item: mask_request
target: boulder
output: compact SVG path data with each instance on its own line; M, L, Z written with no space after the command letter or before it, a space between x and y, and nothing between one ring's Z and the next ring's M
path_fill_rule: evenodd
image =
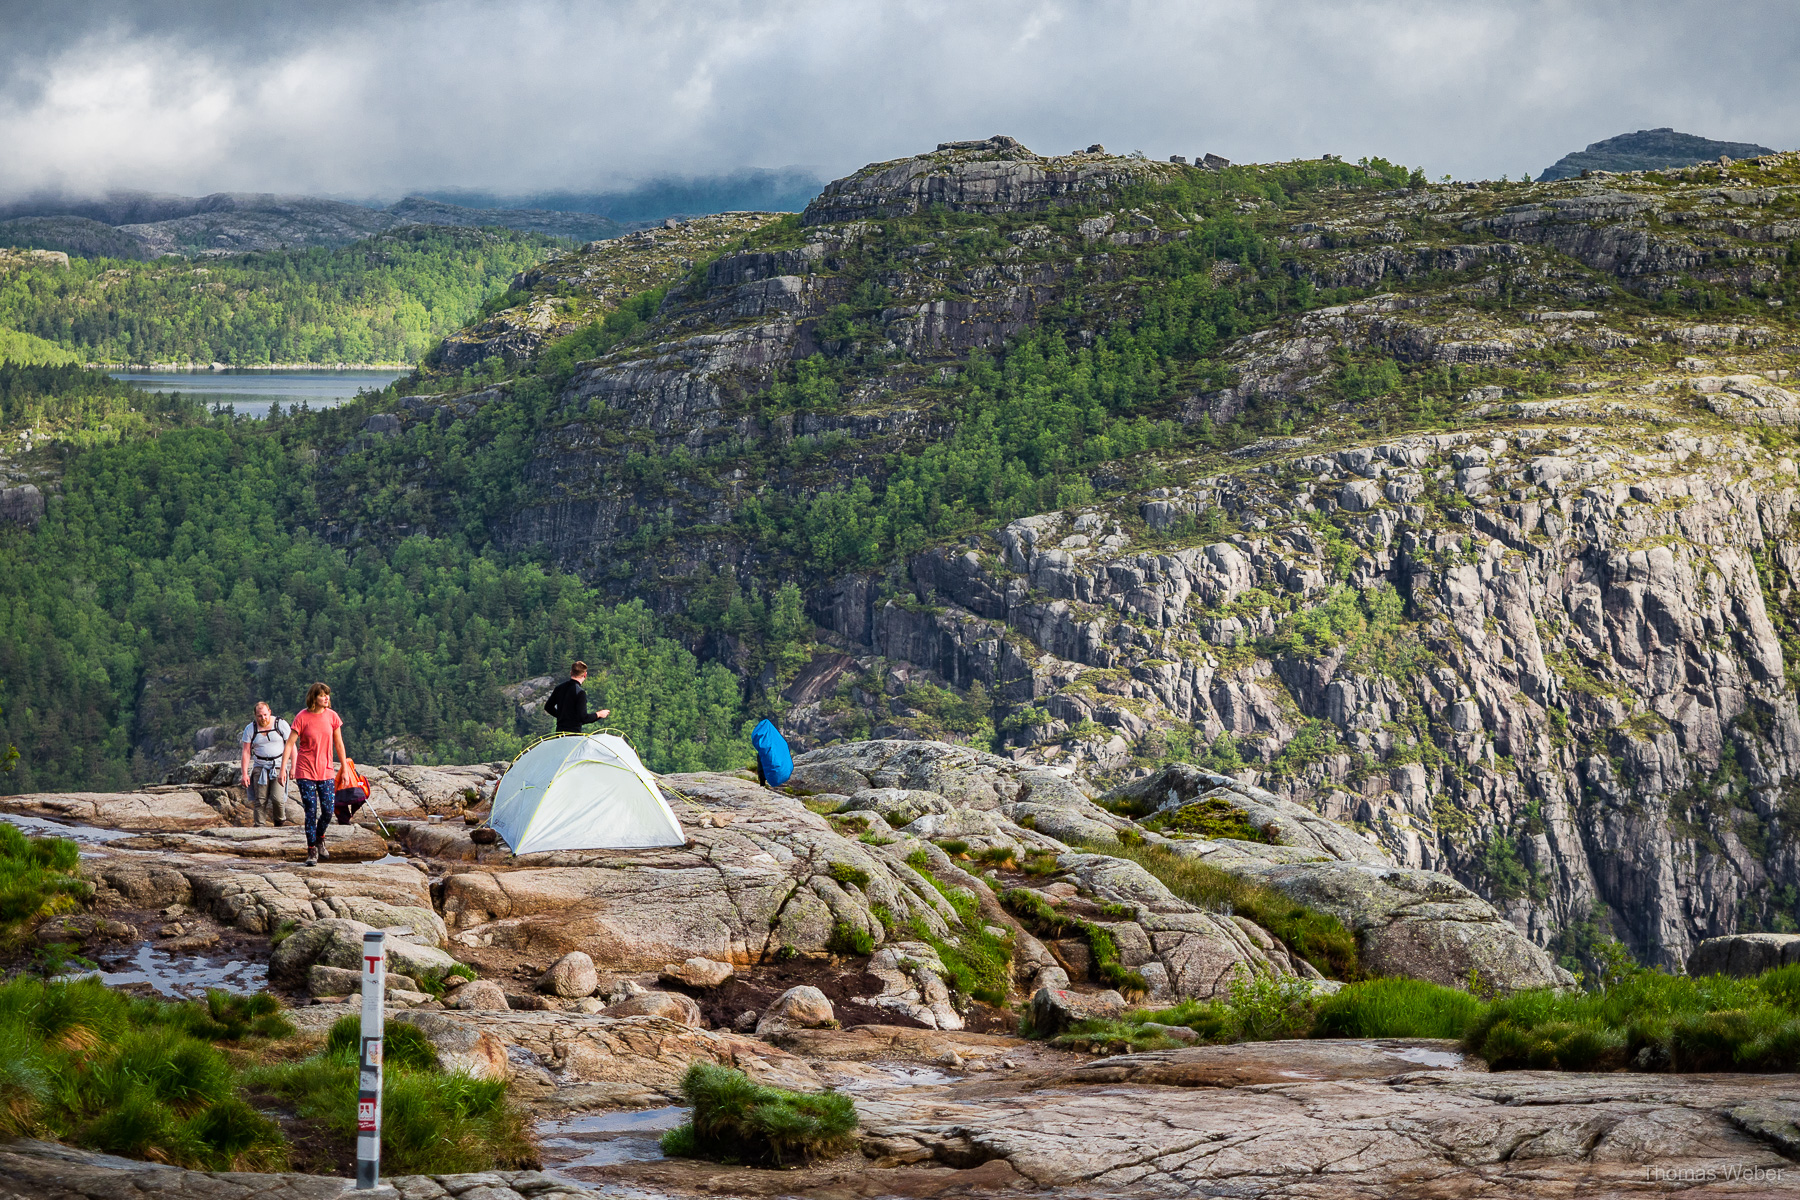
M510 1007L505 994L498 984L485 980L475 980L449 994L445 1003L447 1008L466 1011L509 1011Z
M374 927L352 920L332 918L313 922L300 928L276 945L271 955L268 978L277 985L296 989L305 986L310 968L316 963L358 972L362 969L363 935ZM389 970L413 977L442 975L456 962L450 955L433 947L415 944L390 935L385 942Z
M949 800L935 792L911 789L891 788L863 788L854 793L841 808L839 812L870 811L880 814L889 825L897 828L910 823L927 814L949 813L953 807Z
M193 889L186 875L174 867L158 864L137 856L119 857L85 858L81 864L82 875L94 886L94 900L98 905L158 909L176 905L188 905L193 899Z
M1119 992L1112 990L1095 993L1081 993L1062 989L1042 988L1033 996L1031 1010L1033 1025L1037 1035L1046 1037L1063 1032L1071 1025L1080 1021L1119 1018L1127 1011L1127 1003Z
M1373 974L1412 977L1452 987L1464 987L1473 969L1486 984L1503 992L1540 987L1571 986L1574 979L1484 900L1450 876L1433 872L1346 862L1243 866L1233 872L1275 888L1298 903L1334 915L1359 938L1363 966Z
M435 913L425 874L407 863L340 865L328 861L310 869L258 864L252 869L221 869L209 860L180 868L190 883L194 904L226 924L251 933L272 933L285 922L304 923L330 918L354 921L375 928L404 931L408 940L440 947L447 943L447 932L442 918Z
M314 997L338 997L362 993L362 974L358 971L315 963L307 972L307 993ZM396 992L416 993L431 999L429 995L421 992L415 979L404 974L390 973L385 978L386 991L390 996Z
M704 1028L704 1022L699 1006L692 998L679 993L657 992L647 992L631 996L602 1010L602 1015L613 1018L636 1017L655 1017L693 1028Z
M132 925L103 917L97 914L85 913L52 917L40 923L34 932L35 939L41 944L59 943L81 945L94 941L131 939L138 937L138 930Z
M802 985L790 989L777 998L763 1013L755 1029L759 1037L801 1029L817 1028L836 1024L835 1013L829 1000L818 988Z
M227 817L196 789L162 789L154 792L105 793L53 793L0 796L0 811L99 827L111 830L152 832L197 830L227 825Z
M511 1071L505 1044L494 1032L472 1026L464 1020L429 1011L410 1011L394 1014L391 1020L415 1026L424 1033L438 1053L440 1065L447 1071L460 1072L477 1079L507 1079Z
M1739 977L1754 977L1768 970L1800 962L1800 934L1746 933L1711 938L1701 941L1694 949L1687 962L1687 971L1690 976L1720 974Z
M12 523L34 528L41 520L46 508L44 497L40 489L34 483L0 488L0 524Z
M697 956L688 958L684 963L665 965L661 972L662 981L697 988L707 989L720 987L734 975L735 969L731 964Z
M538 990L563 998L578 999L591 995L597 987L599 981L592 957L580 951L572 951L556 961L537 981Z

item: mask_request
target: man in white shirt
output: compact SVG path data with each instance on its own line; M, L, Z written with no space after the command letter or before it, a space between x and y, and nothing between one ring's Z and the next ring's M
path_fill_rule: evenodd
M266 802L273 826L284 825L285 785L281 777L281 768L290 729L287 722L275 717L268 703L260 700L255 706L253 719L240 733L242 777L255 826L262 825L262 807Z

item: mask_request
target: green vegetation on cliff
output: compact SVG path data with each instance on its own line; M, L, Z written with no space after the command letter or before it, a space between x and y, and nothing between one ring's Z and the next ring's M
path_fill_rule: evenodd
M44 342L88 361L133 363L222 362L243 367L270 363L417 362L440 338L477 314L481 301L518 271L539 261L556 240L512 231L410 227L336 249L267 252L194 261L166 259L150 262L74 258L66 265L12 262L0 275L0 328L37 339L19 346L0 340L0 356L45 361Z

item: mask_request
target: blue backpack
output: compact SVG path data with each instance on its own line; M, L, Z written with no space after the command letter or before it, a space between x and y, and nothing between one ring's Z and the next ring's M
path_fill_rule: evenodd
M756 751L761 769L767 786L778 787L785 783L792 774L793 762L791 751L783 736L772 722L764 718L754 729L751 740Z

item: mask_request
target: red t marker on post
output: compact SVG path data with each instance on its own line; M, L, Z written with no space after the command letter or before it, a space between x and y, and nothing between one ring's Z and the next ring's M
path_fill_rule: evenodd
M386 967L385 932L376 930L364 934L362 964L362 1004L359 1075L356 1191L372 1191L378 1188L380 1148L385 972Z

